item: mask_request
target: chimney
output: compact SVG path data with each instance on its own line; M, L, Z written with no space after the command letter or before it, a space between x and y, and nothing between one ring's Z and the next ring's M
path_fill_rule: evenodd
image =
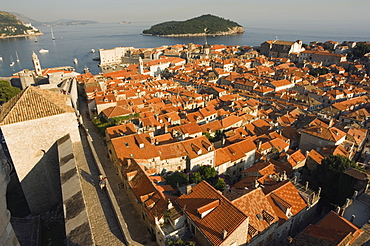
M306 181L305 190L306 192L308 189L309 183L310 182Z
M257 145L258 143L258 151L261 147L262 141L258 140Z
M327 126L332 127L334 123L334 122L333 118L331 118L329 122L329 125Z
M340 211L341 210L339 206L336 206L335 212L339 215Z
M190 194L192 190L192 186L191 185L187 185L186 188L186 195Z
M224 230L222 232L222 239L225 240L227 236L227 232L228 231Z
M294 176L292 182L294 184L298 183L297 182L297 176Z
M321 187L319 187L317 193L317 197L320 197L321 193Z
M354 193L352 197L352 200L355 200L357 198L358 192L359 191L354 191Z
M352 224L354 221L356 216L354 215L352 215L350 221Z
M347 198L343 207L346 208L350 205L350 201L352 201L348 198Z
M127 166L130 166L132 162L131 159L127 159Z
M284 169L283 176L283 180L287 180L287 178L288 178L285 170Z
M309 151L306 151L305 154L307 160L309 153Z

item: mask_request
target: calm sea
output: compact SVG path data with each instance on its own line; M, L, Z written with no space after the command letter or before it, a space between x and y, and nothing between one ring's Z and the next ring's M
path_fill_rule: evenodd
M3 59L0 62L0 77L7 77L23 69L33 69L31 59L32 51L38 55L42 68L62 66L71 66L75 67L76 71L82 73L84 68L88 67L93 74L98 74L100 71L97 61L91 60L97 56L99 48L106 49L117 47L132 46L137 48L154 47L158 47L163 45L186 44L190 43L203 44L205 40L205 37L173 38L165 38L140 35L141 31L148 28L155 23L148 23L143 22L127 24L109 23L74 26L54 26L53 29L55 40L51 39L51 28L42 26L38 28L46 35L38 36L36 43L34 37L22 38L0 39L0 55ZM340 42L345 41L370 41L370 33L368 28L361 29L348 26L344 28L330 23L326 27L322 25L311 26L307 24L306 26L291 24L286 24L275 27L271 27L271 25L264 25L260 23L254 27L249 27L241 23L244 27L245 33L241 35L218 37L206 37L209 44L240 45L258 46L265 41L277 38L281 40L294 41L299 39L306 43L313 41L323 41L332 40ZM39 53L40 49L48 49L49 53ZM74 64L73 59L78 58L78 64ZM10 66L11 61L15 62L14 66ZM96 53L91 53L91 49L95 49ZM17 62L17 54L19 58L19 62Z

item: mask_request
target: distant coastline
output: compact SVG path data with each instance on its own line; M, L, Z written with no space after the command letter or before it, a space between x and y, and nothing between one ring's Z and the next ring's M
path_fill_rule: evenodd
M235 35L239 35L244 33L244 31L243 27L235 27L226 32L208 33L196 33L178 34L159 35L153 34L148 34L142 33L142 35L147 36L169 37L193 37L212 36L222 36Z

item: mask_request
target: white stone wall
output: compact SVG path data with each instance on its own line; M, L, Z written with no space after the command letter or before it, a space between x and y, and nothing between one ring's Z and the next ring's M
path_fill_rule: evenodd
M170 159L162 160L158 163L156 163L156 168L158 173L161 173L163 169L166 169L167 173L169 171L177 172L175 171L181 171L185 169L186 169L186 156L183 157L179 157Z
M117 64L122 62L122 57L126 55L127 51L131 49L133 47L115 47L117 48L104 50L105 49L99 49L100 63L101 65L112 64Z
M47 210L52 206L59 202L61 197L60 191L58 159L56 141L69 133L72 142L80 141L78 128L78 124L75 113L66 113L49 117L2 126L1 127L10 155L30 208L32 213L39 213Z
M212 151L205 154L199 156L190 160L188 167L187 165L188 170L192 171L196 170L199 166L208 165L212 165L210 166L214 167L214 163L215 151Z
M170 62L166 62L166 63L157 64L157 65L150 66L150 75L155 77L156 76L157 76L162 73L162 72L166 67L167 69L170 65Z

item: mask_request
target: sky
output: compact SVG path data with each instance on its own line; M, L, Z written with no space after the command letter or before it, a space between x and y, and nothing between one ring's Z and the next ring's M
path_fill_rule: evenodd
M352 25L361 25L370 23L370 0L265 0L186 0L184 1L174 0L66 0L1 0L0 10L8 12L16 12L35 20L44 22L49 21L54 21L59 19L94 20L103 23L110 23L122 21L159 23L164 21L175 20L180 21L205 14L211 14L232 20L242 25L246 24L255 26L268 24L297 23L304 23L311 22L315 24L326 22L350 23Z

